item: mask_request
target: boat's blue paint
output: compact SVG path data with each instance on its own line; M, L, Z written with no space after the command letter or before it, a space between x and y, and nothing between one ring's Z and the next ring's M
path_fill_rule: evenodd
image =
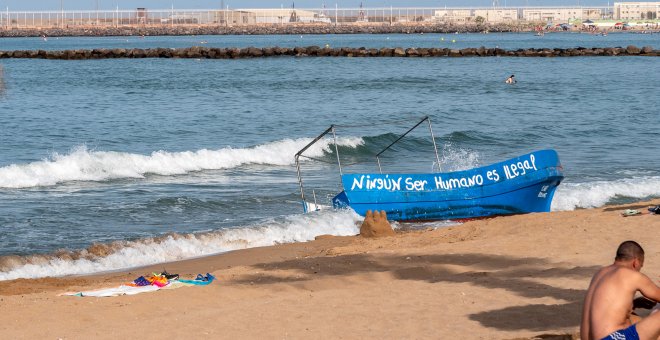
M343 191L333 198L333 207L338 208L350 207L363 217L368 210L385 210L390 220L427 220L460 219L535 212L548 212L550 208L555 189L563 179L562 169L557 153L553 150L541 150L502 162L479 168L448 173L412 174L346 174L342 176Z

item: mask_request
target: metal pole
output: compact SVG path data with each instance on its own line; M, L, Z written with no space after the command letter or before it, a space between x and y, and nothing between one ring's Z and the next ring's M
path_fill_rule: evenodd
M341 176L343 176L343 172L342 169L339 155L338 150L338 148L336 136L334 125L331 127L334 141L335 146L335 150L337 158L339 168L340 176L340 186L341 184Z
M425 121L428 120L428 116L426 116L411 128L408 130L385 148L380 151L376 156L377 157L381 155L382 154L399 141L407 135Z
M314 202L314 206L315 210L319 210L317 202L317 198L316 197L314 189L312 192L313 194Z
M298 153L295 157L296 166L298 179L300 188L301 198L302 199L304 208L304 212L307 212L307 207L306 207L304 194L303 183L301 175L299 159L299 155Z
M433 144L436 157L436 159L438 166L439 171L440 169L440 163L439 156L435 139L430 118L428 116L427 118L429 125L429 127Z
M299 158L307 149L313 145L331 131L334 131L334 125L331 126L300 150L295 154L295 159L297 171L301 194L301 198L303 201L304 207L304 211L307 212L307 207L305 203L303 183L300 169Z

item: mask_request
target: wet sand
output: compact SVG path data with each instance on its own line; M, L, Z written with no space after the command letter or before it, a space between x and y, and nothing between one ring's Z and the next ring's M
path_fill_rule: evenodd
M638 241L646 249L645 273L657 282L660 274L660 216L647 214L622 218L621 211L631 208L646 211L646 207L660 203L655 201L615 207L503 217L474 221L443 229L399 233L395 236L377 239L325 236L311 242L243 250L214 256L95 276L19 280L0 282L0 332L3 338L31 338L64 339L137 337L141 339L198 337L247 339L252 338L307 339L314 338L397 338L526 339L556 334L567 339L577 337L582 299L592 274L602 265L611 264L618 243L630 239ZM114 287L151 272L164 270L190 279L198 273L211 273L219 279L208 286L190 287L126 296L104 298L57 296L65 292Z

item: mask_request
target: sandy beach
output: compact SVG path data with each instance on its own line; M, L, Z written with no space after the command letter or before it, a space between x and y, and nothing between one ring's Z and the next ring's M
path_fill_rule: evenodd
M503 217L474 221L442 229L399 233L395 236L376 239L356 237L318 237L316 241L236 251L215 256L96 276L0 281L0 333L7 339L39 338L52 339L114 338L169 339L200 337L215 338L340 339L378 338L399 339L511 339L548 338L553 335L562 340L577 336L582 299L591 276L599 266L611 263L618 243L630 239L640 242L646 251L645 273L657 281L660 268L660 216L647 214L623 218L620 211L630 208L646 211L646 207L660 203L655 201L614 207ZM208 286L185 287L136 295L103 298L58 296L65 292L114 287L164 267L169 272L192 278L198 273L211 273L219 279Z

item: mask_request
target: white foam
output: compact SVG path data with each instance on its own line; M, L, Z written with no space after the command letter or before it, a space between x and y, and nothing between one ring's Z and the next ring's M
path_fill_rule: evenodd
M440 162L442 172L450 172L466 170L479 167L479 154L476 152L471 150L458 147L451 142L447 142L442 147Z
M303 137L302 139L287 139L248 148L233 148L229 147L217 150L204 150L177 152L157 151L147 155L108 151L98 151L90 150L84 145L73 148L69 154L54 153L50 158L27 164L14 164L0 168L0 188L27 188L41 186L49 186L72 181L101 181L125 178L143 178L147 173L167 176L184 174L195 171L227 169L250 164L260 164L280 166L293 164L294 154L312 140ZM305 154L314 157L319 157L330 151L331 139L326 139L307 150ZM360 138L347 137L338 139L338 145L355 148L365 142Z
M0 272L0 281L21 278L35 278L55 276L77 275L124 269L192 258L220 253L233 250L272 245L281 243L302 242L312 240L317 236L327 234L341 236L354 235L359 233L358 223L362 218L351 210L332 211L332 210L299 215L295 215L265 222L257 225L208 233L183 235L178 237L169 236L159 240L146 240L126 242L116 252L104 257L84 256L75 260L54 256L32 260L19 264L4 272Z
M654 176L639 177L622 179L611 181L600 181L581 183L563 183L558 187L553 200L552 207L553 211L573 210L577 208L590 208L603 206L617 196L627 197L640 199L648 197L660 196L660 177Z

